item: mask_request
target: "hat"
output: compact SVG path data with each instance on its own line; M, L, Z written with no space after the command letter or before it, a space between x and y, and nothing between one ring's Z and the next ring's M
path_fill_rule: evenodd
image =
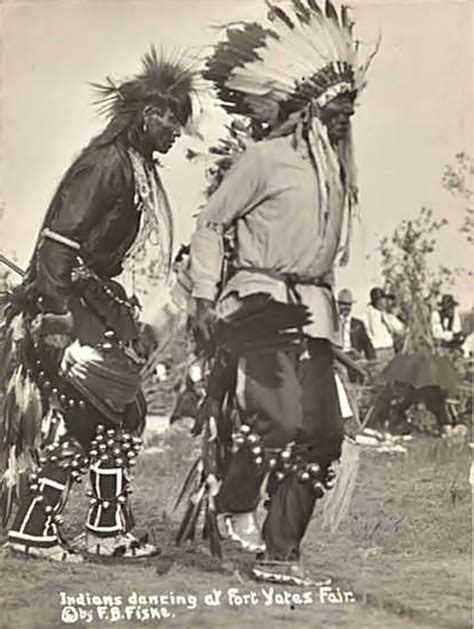
M338 293L337 302L340 303L347 304L351 304L355 301L353 298L352 292L348 289L343 289Z
M449 294L444 294L441 299L441 307L444 308L452 306L456 306L460 303L454 299L453 295Z
M382 288L378 287L375 287L370 290L370 299L371 303L373 303L380 299L387 296L385 292Z

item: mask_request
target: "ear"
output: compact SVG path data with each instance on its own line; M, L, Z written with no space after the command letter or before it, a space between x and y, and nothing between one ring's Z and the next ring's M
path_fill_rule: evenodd
M155 112L155 108L151 105L147 104L142 110L142 119L145 124L149 119Z

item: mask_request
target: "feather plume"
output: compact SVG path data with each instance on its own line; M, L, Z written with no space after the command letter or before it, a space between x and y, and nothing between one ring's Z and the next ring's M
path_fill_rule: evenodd
M340 461L335 465L336 473L336 478L334 487L323 496L321 507L323 523L323 528L334 534L349 511L353 494L355 490L358 474L360 457L359 446L351 439L347 437L343 441Z

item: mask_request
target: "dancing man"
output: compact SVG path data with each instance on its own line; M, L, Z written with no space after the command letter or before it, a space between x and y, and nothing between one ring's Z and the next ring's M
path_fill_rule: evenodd
M335 384L332 344L339 344L338 316L332 291L334 265L347 263L351 222L355 211L356 191L350 121L370 60L360 63L351 34L352 24L345 8L339 17L331 2L323 12L314 0L293 0L291 9L271 5L269 24L262 27L254 23L228 28L226 41L219 43L208 62L205 77L213 81L226 111L250 117L266 138L248 147L226 176L201 213L191 243L191 269L194 297L197 303L196 322L198 336L205 345L215 339L216 326L225 329L225 322L248 318L248 337L255 336L255 313L290 303L304 306L313 320L302 329L303 343L295 348L268 347L263 351L242 351L237 363L236 392L242 424L235 441L235 450L215 500L216 511L226 517L231 535L246 548L260 551L252 573L258 579L300 585L311 583L300 566L300 545L317 501L331 484L333 476L331 463L340 457L344 427ZM254 515L264 488L270 496L262 540ZM224 239L229 230L234 230L234 248L231 272L223 275Z
M90 507L87 515L85 550L90 553L137 558L155 553L155 546L139 541L130 533L133 523L129 502L129 473L139 449L146 408L140 389L140 370L144 360L133 303L115 278L122 272L125 263L153 243L155 257L165 278L171 266L173 228L171 210L158 172L155 153L167 154L192 115L192 101L195 91L195 74L185 60L167 60L153 49L144 56L142 71L129 80L97 86L100 104L110 119L104 131L95 137L68 169L48 209L23 283L15 290L7 310L6 391L2 444L9 466L3 480L4 519L8 519L16 487L16 473L28 464L38 463L24 492L6 543L14 551L54 560L80 561L83 556L68 549L57 529L71 483L90 468ZM39 461L34 461L41 434L44 446Z

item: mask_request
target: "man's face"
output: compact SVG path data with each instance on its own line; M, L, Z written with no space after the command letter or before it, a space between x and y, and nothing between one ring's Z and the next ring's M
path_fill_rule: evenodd
M143 117L145 134L146 134L155 150L163 154L167 153L172 147L177 137L181 136L181 125L171 109L167 109L163 112L154 107L147 107L144 112Z
M340 315L345 318L349 316L351 312L352 307L352 303L342 302L338 302L338 307Z
M354 105L355 95L349 94L342 94L331 101L322 109L320 117L323 124L326 126L330 140L334 142L338 142L346 137L350 129L350 120L355 112Z
M445 304L443 310L444 314L449 317L454 315L455 307L455 305L451 302L449 302Z

